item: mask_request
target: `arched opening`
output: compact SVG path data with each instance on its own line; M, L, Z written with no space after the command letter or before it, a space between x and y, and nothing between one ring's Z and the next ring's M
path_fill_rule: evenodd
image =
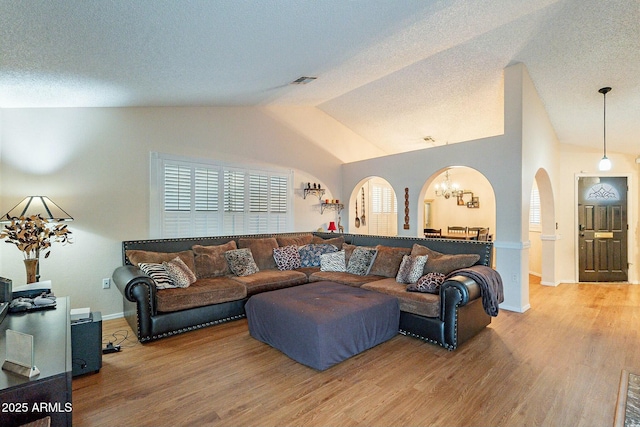
M398 203L394 189L388 181L376 176L372 176L364 179L358 183L352 191L348 204L350 211L348 229L350 233L389 236L398 236L397 221ZM355 216L350 216L352 212Z
M531 193L529 215L529 240L531 244L529 252L529 273L540 278L540 283L544 285L556 286L555 271L555 248L557 239L553 191L548 173L543 169L539 169L536 173Z
M496 226L496 207L494 190L487 178L480 172L470 167L458 166L441 169L426 181L421 192L424 203L424 207L422 224L424 229L440 230L442 237L457 238L473 238L478 228L488 228L490 238L494 240L497 233ZM462 227L467 232L459 234L449 233L449 227Z

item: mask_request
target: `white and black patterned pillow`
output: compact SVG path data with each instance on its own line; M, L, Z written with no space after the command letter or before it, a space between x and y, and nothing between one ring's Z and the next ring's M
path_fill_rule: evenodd
M423 270L427 260L427 255L420 256L416 255L404 255L397 274L396 277L396 282L401 283L408 284L417 282L423 274Z
M225 256L230 269L236 276L246 276L257 273L259 270L254 260L251 250L248 248L226 251Z
M172 260L167 262L163 262L162 266L163 266L169 276L174 284L178 287L185 288L189 286L196 281L196 276L182 260L178 256Z
M286 270L293 270L301 267L301 261L299 252L297 246L293 245L286 246L273 249L273 253L274 259L279 270L283 271Z
M439 293L441 285L444 281L445 275L441 273L430 272L423 276L415 283L407 285L407 291L414 292L419 292L437 294Z
M321 271L344 272L346 271L345 251L344 250L336 252L323 254L320 256L321 266Z
M170 277L165 269L162 264L156 263L139 263L138 266L143 272L151 277L154 281L157 289L166 289L173 288L177 287L172 281Z
M377 254L377 249L373 248L359 246L355 248L349 260L347 267L346 272L354 274L363 276L368 274L374 261Z

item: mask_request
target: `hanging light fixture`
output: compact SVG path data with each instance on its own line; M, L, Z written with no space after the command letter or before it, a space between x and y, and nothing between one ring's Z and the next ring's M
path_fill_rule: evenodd
M603 157L600 161L598 167L600 171L606 171L610 170L612 165L606 154L606 94L611 91L611 87L605 87L600 89L599 88L599 93L603 94L604 107L603 112L604 110L603 133Z
M443 181L435 185L435 192L436 196L445 197L443 198L448 199L452 196L457 198L463 192L459 188L458 184L451 182L449 174L449 169L445 173L445 177Z

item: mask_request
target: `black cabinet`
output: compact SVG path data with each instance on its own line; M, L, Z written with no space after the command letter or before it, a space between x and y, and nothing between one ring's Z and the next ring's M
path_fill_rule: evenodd
M6 329L33 335L35 365L41 371L39 375L30 379L4 370L0 370L0 425L9 427L22 424L50 416L52 426L72 426L72 388L71 337L68 298L57 298L57 308L47 310L25 313L9 314L0 324L0 364L4 361L6 354Z

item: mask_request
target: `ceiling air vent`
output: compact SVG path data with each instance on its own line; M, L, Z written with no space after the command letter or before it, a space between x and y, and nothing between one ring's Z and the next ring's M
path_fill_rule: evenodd
M290 83L293 84L306 84L311 82L317 79L317 77L303 76L302 76Z

